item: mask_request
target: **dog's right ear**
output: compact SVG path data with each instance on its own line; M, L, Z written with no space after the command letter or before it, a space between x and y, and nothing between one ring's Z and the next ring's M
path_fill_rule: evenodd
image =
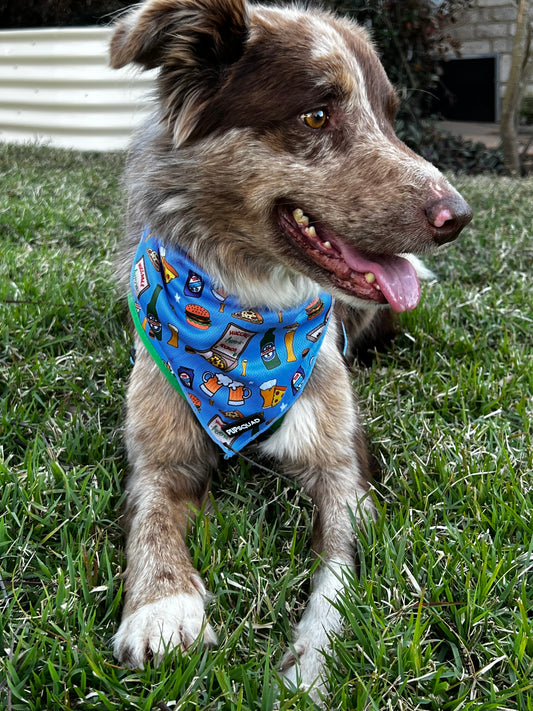
M135 63L146 69L168 65L175 66L180 63L190 70L210 66L231 64L241 56L248 34L248 20L244 0L147 0L119 21L112 36L110 46L110 63L113 68L120 68L130 63Z
M178 146L187 141L197 126L201 112L224 80L228 68L243 56L249 33L249 20L244 0L148 0L135 10L120 20L111 39L110 60L112 68L120 68L129 63L136 63L145 69L160 68L158 80L159 96L163 114Z

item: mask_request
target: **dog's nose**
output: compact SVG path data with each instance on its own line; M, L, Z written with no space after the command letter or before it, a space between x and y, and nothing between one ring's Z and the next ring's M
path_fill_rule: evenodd
M456 239L463 228L469 223L472 218L473 214L471 209L467 202L459 195L449 195L437 199L427 204L425 208L425 212L434 239L437 244L441 245Z

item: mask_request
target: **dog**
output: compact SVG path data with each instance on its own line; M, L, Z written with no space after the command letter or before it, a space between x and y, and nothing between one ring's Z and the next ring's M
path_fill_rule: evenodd
M118 278L128 296L136 337L136 358L128 389L125 434L130 469L125 517L127 524L125 599L122 621L114 639L114 655L125 665L138 668L172 650L189 648L198 638L210 646L218 641L204 611L208 593L190 558L184 540L192 512L201 510L220 457L238 456L241 449L270 458L312 498L317 512L312 548L320 560L309 601L279 668L287 683L325 689L324 654L343 625L337 602L344 588L346 571L354 570L355 538L352 524L375 516L366 443L342 345L348 339L348 355L393 313L414 309L421 294L414 255L424 255L455 239L473 216L470 207L439 171L404 145L393 132L398 101L366 30L350 20L319 10L246 4L245 0L148 0L118 20L110 44L111 65L117 69L131 63L143 69L156 69L154 113L134 138L125 175L128 195L126 235L117 264Z

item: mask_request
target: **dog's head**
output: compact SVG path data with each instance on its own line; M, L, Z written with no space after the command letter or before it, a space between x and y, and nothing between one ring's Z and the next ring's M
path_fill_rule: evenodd
M350 21L317 11L248 5L242 0L149 0L119 22L111 42L111 64L117 68L133 61L145 68L159 67L158 84L159 111L151 150L165 155L164 176L154 177L150 219L178 223L182 242L193 254L208 250L211 267L231 283L231 275L216 263L223 250L225 264L247 264L246 273L260 280L274 266L304 275L355 306L390 304L397 312L413 308L420 297L415 270L401 253L423 253L455 238L472 217L470 208L439 171L405 146L393 133L397 98L365 30ZM198 223L204 225L204 233L195 235Z

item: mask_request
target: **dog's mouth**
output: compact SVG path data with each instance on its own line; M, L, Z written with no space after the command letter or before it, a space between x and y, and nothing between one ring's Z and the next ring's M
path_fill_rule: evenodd
M414 309L420 300L420 287L415 268L406 258L395 255L368 255L349 245L330 229L307 214L300 208L293 209L281 206L278 209L278 223L283 233L317 265L325 271L333 284L347 293L360 299L380 304L388 303L394 311L401 312Z

